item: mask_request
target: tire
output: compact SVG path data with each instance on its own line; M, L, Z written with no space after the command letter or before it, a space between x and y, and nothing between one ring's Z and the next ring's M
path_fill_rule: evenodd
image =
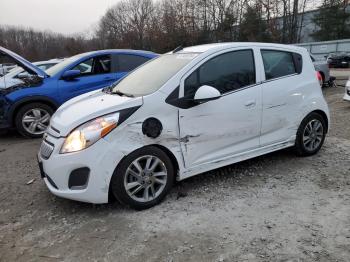
M131 153L120 162L113 175L111 181L111 191L115 198L122 204L137 210L147 209L156 205L162 201L173 185L174 179L174 168L170 159L166 153L160 149L154 146L147 146ZM156 165L152 172L151 170L152 165ZM157 163L156 158L161 162ZM147 162L149 169L146 168Z
M54 111L51 107L45 104L37 102L38 103L33 103L27 104L21 107L18 111L15 117L15 125L17 129L20 134L26 137L34 138L38 138L42 137L46 129L49 124L50 119Z
M312 112L304 118L299 127L297 133L295 145L295 151L297 155L302 156L310 156L316 154L321 148L324 142L326 136L327 130L325 119L319 114L315 112Z

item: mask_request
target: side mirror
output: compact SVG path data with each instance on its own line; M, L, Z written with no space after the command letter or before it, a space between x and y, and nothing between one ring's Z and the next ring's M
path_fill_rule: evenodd
M221 93L215 88L211 86L205 85L203 85L197 90L194 97L194 101L196 101L200 103L209 101L217 99L221 97Z
M67 80L72 80L77 77L81 74L80 70L68 70L64 72L62 76L62 79Z

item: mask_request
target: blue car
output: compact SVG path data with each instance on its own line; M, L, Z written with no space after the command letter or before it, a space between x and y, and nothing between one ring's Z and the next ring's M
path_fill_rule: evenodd
M106 87L117 81L137 67L158 55L152 52L133 50L107 50L95 51L76 55L44 71L18 55L7 49L0 47L0 61L12 61L26 70L30 74L26 74L13 84L9 83L0 86L0 129L16 128L23 135L29 137L41 137L45 131L51 117L54 112L61 104L74 97L88 92Z

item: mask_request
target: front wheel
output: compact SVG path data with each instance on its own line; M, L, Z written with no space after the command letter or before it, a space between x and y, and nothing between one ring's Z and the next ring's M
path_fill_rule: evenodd
M111 182L111 190L116 199L123 204L138 210L147 209L159 203L166 195L172 187L174 179L174 169L170 158L159 148L153 146L149 146L135 151L123 159L114 173Z
M298 129L297 134L295 146L296 153L301 156L309 156L317 153L321 148L324 142L326 134L327 129L325 121L323 117L317 113L313 112L308 115L302 122Z
M15 119L15 123L16 127L20 134L27 137L36 138L42 137L49 124L51 117L53 113L53 109L49 106L45 104L41 103L32 103L25 105L19 109L16 115Z

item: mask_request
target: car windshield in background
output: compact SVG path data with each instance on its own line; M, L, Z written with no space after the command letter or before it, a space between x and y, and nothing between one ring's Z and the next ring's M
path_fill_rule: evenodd
M69 65L79 59L86 54L78 54L80 55L76 55L64 60L61 62L51 67L44 72L50 76L52 76L56 74Z
M197 53L176 53L174 54L166 54L159 57L149 62L137 69L133 72L115 84L112 88L111 92L116 94L121 93L132 96L142 96L150 94L156 91L168 81L169 79L199 54Z

